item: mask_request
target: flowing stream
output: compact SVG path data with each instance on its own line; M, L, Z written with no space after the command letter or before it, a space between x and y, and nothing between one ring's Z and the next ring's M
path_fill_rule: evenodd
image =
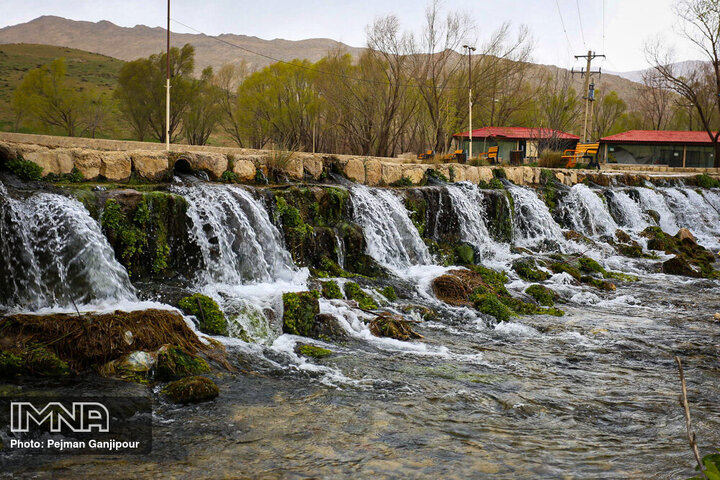
M307 269L295 265L271 212L252 188L201 183L171 187L187 199L192 239L202 255L202 269L192 273L193 287L215 298L230 320L230 336L251 339L222 338L230 361L242 370L214 375L222 394L212 403L180 408L161 403L155 412L153 453L141 458L45 457L32 464L5 463L11 474L32 475L40 465L50 476L124 478L158 477L345 478L535 478L672 479L692 476L693 458L687 445L674 356L684 357L694 426L703 455L720 445L720 323L711 320L719 308L720 281L657 274L659 260L610 257L603 245L622 228L635 237L647 226L657 224L670 234L687 227L708 247L717 248L720 235L720 194L681 187L617 187L603 189L577 185L564 194L553 213L533 189L508 185L513 202L512 245L491 238L482 192L468 184L433 187L446 190L462 241L472 244L482 257L510 269L512 246L548 255L589 248L565 240L565 233L572 228L599 244L588 252L607 267L623 267L639 273L640 281L620 284L614 293L578 285L566 274L553 275L546 283L559 294L566 317L525 316L498 323L468 307L439 306L429 286L431 279L451 267L437 266L403 203L402 190L351 186L352 220L363 228L368 255L395 274L390 280L404 298L387 306L393 312L413 312L414 328L425 337L411 342L374 337L363 320L371 317L339 300L321 300L321 312L335 315L348 338L338 344L281 334L282 292L311 289ZM79 201L48 192L9 192L0 183L0 306L33 311L48 307L133 301L139 296L96 222ZM118 382L100 381L87 385L81 377L48 386L56 391L113 393ZM310 360L295 353L297 343L311 343L334 351L327 359ZM513 277L507 288L519 296L531 284ZM429 306L440 314L424 318L417 312ZM129 385L126 389L147 392L143 385ZM380 293L368 287L366 291L381 301Z

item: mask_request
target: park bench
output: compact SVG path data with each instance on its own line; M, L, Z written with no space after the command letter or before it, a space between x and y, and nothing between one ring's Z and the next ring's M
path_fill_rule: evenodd
M496 163L498 158L498 153L499 147L495 146L496 147L489 147L488 152L482 153L478 156L480 160L486 159L492 163Z
M597 155L599 148L599 143L578 143L575 149L569 149L564 152L562 159L567 160L566 168L572 168L576 166L577 161L585 158L592 159Z

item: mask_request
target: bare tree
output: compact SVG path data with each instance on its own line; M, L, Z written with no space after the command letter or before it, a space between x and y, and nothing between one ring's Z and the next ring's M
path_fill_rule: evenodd
M238 64L229 64L223 65L217 73L212 77L212 84L217 88L219 93L218 98L220 108L223 113L223 120L221 123L222 128L226 131L241 148L243 147L243 139L242 130L237 109L236 96L236 92L243 79L248 75L249 69L245 60L243 60Z
M713 118L720 113L720 3L716 0L679 0L675 6L676 14L684 21L682 33L705 56L709 63L699 63L688 68L686 72L680 72L673 60L671 51L662 47L659 42L646 46L646 53L655 70L668 87L686 99L696 110L701 123L711 139L715 151L713 167L720 168L720 131L713 131Z
M601 94L596 97L595 104L593 111L593 118L591 134L591 138L597 141L601 138L612 133L613 129L627 109L627 105L625 101L621 99L615 91L611 91L606 94Z
M533 129L532 136L538 143L538 154L545 150L559 151L564 149L568 141L560 134L572 129L578 117L582 104L577 93L571 86L571 74L566 70L559 70L554 74L545 78L538 93L535 108L534 123L537 127Z
M652 129L657 130L662 130L666 128L672 116L671 108L674 95L672 91L668 89L664 78L654 69L643 72L642 77L642 85L637 86L637 97L636 95L638 109L647 120Z

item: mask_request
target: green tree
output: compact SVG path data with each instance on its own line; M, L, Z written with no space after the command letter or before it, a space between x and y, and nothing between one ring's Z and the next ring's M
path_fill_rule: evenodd
M605 95L599 95L594 108L591 134L591 138L597 141L601 138L621 131L618 127L618 122L627 109L627 104L618 95L614 90Z
M146 136L152 135L161 142L165 142L166 82L166 52L126 63L121 69L115 94L122 115L140 140L144 140ZM181 134L182 120L192 100L195 84L192 78L194 67L194 46L187 44L180 49L174 47L170 49L171 98L169 131L172 142Z
M220 101L221 97L221 91L211 83L213 76L213 72L211 67L207 67L203 71L200 79L191 81L193 85L191 99L183 119L183 126L186 138L189 144L194 145L205 145L220 120L222 112Z
M22 116L26 115L33 121L37 122L42 128L58 127L69 136L74 136L81 133L83 116L85 115L87 96L67 84L65 58L54 59L50 64L28 71L14 94L12 103L16 113L16 122L18 126Z

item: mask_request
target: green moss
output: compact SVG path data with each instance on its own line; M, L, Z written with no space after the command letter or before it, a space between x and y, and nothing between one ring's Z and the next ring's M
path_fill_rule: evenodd
M154 273L159 273L165 270L168 266L168 257L170 252L170 248L166 243L162 242L158 242L155 258L152 269Z
M201 376L191 376L176 381L169 384L163 391L173 402L185 404L188 403L197 403L215 399L219 394L219 389L215 383L207 377Z
M179 306L186 314L193 315L198 319L200 331L208 334L221 335L227 335L228 330L226 318L216 302L212 298L199 293L194 294L194 295L182 298L179 302Z
M534 259L520 259L513 262L512 267L519 277L527 281L543 281L549 278L550 275L546 272L536 268L536 264Z
M425 173L427 179L433 178L440 181L447 183L449 182L448 178L441 172L435 169L427 169Z
M480 274L485 283L487 283L496 293L503 295L509 295L505 285L509 280L505 272L499 272L485 267L481 265L468 266L474 272Z
M405 206L410 213L410 218L419 233L420 237L425 237L426 227L426 223L427 201L423 198L417 199L417 197L412 197L408 195L405 200Z
M392 302L397 301L398 297L393 286L387 286L380 290L380 292L388 301Z
M473 248L469 244L463 243L455 246L455 255L457 259L461 265L470 265L475 263L475 253Z
M319 306L318 299L321 294L317 291L311 291L307 292L293 292L283 294L283 304L284 308L283 321L283 331L291 334L303 336L310 336L316 316L319 314Z
M484 294L482 295L473 295L471 297L476 309L482 313L489 315L502 322L507 321L513 316L516 316L513 311L504 304L500 300L496 295L490 294Z
M224 171L221 177L221 181L227 183L237 183L239 179L237 175L237 174L230 170Z
M504 169L502 168L496 168L492 169L493 176L497 179L507 179L507 175Z
M372 297L362 290L360 286L356 283L352 282L347 282L344 286L344 291L347 298L353 300L357 301L360 308L368 310L374 310L378 308L378 306L372 298Z
M568 263L560 262L553 262L549 267L553 273L559 274L560 273L567 273L575 279L580 281L581 277L580 271L576 268Z
M390 186L395 187L412 187L413 183L411 179L407 177L403 176L401 179L391 183Z
M309 345L300 345L298 348L298 352L302 355L306 357L315 358L320 359L332 355L332 351L327 349L315 346Z
M599 273L604 276L606 272L604 268L595 260L587 257L581 257L578 261L580 268L581 272Z
M43 168L33 162L19 158L14 159L10 159L5 162L6 168L22 179L28 181L36 181L41 179L42 177Z
M342 299L343 297L342 291L336 282L332 280L324 282L321 282L322 288L321 287L323 297L329 299Z
M541 285L535 284L527 288L524 292L532 297L541 305L549 307L553 307L558 294L551 289Z
M24 352L24 367L27 373L35 375L48 376L66 376L70 374L70 370L68 364L60 359L56 354L45 347L41 345L29 345Z
M176 346L170 346L161 350L158 355L155 373L155 377L160 380L168 380L173 378L196 375L209 372L210 368L208 364L204 359L188 353Z
M720 181L712 177L707 174L696 175L696 181L698 186L702 188L720 188Z
M0 351L0 378L4 378L16 376L22 374L24 369L24 365L23 358L20 356L8 351Z

